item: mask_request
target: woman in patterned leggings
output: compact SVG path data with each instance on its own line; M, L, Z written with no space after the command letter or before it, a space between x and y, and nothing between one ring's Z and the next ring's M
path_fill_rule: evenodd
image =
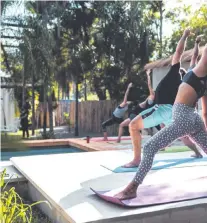
M145 177L152 167L153 161L155 155L161 148L165 147L171 143L179 137L188 136L207 154L207 43L206 45L201 58L197 66L190 71L184 76L183 81L179 88L175 102L173 108L173 122L168 126L164 128L156 134L144 145L143 152L143 158L139 166L139 168L133 180L124 190L114 196L122 200L133 198L137 196L137 190L138 186L142 183ZM195 107L196 103L201 97L202 103L203 120L197 112L196 113ZM190 29L189 32L190 35Z

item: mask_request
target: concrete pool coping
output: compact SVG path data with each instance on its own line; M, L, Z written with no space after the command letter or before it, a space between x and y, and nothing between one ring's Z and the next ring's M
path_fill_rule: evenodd
M90 141L90 143L87 143L85 139L81 138L69 138L65 139L55 139L39 140L35 140L21 141L28 147L36 147L41 149L41 147L47 146L70 146L75 147L82 150L87 151L91 151L89 152L95 151L99 151L118 150L123 150L127 149L132 148L131 144L131 140L123 140L122 143L108 142L103 141L101 142ZM130 137L123 137L123 139L127 138L128 139ZM112 138L118 138L116 137L109 137ZM148 138L150 137L146 137L144 138Z
M175 222L184 223L206 223L207 215L207 199L201 199L190 201L150 207L145 208L125 209L105 202L97 198L90 189L90 186L98 190L105 190L125 186L132 178L135 173L127 173L115 174L100 165L112 159L119 160L126 162L132 157L132 151L104 151L95 153L92 152L84 153L64 154L13 158L11 160L13 164L30 183L30 192L34 200L41 199L46 199L52 204L53 210L47 209L44 205L40 207L57 223L65 223L72 222L76 223L97 222L118 222L122 223L126 222L131 223L156 223L167 222L171 223ZM178 169L173 171L167 170L151 171L149 175L146 179L146 182L157 182L159 179L159 183L172 180L181 180L185 177L182 173L183 169ZM188 157L192 154L189 152L174 154L158 154L155 159L183 158ZM189 170L189 174L196 175L201 169L206 172L207 166L203 167L194 167ZM36 164L36 168L30 168Z
M26 178L15 168L11 162L12 161L1 161L0 164L0 172L3 172L4 169L6 169L6 176L4 178L5 183L11 183L15 182L26 181Z
M21 141L16 144L19 148L23 147L24 148L26 147L30 148L41 149L44 147L48 147L44 149L46 149L49 147L63 146L66 147L74 147L81 150L90 152L95 151L107 151L118 150L122 150L133 149L131 140L129 136L123 136L122 139L121 143L116 143L116 141L117 137L109 137L110 141L100 141L101 138L102 140L102 137L94 137L90 140L90 144L86 142L86 139L82 138L76 138L56 139L35 140L27 140ZM143 135L142 138L142 146L151 136L147 135ZM182 142L180 142L177 140L170 146L184 146ZM9 148L1 150L4 152L9 151ZM10 150L14 152L13 147L15 144L13 144ZM99 141L95 141L98 139Z

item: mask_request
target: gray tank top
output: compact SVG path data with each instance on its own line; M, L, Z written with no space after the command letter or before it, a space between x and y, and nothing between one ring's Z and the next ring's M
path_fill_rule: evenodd
M114 110L113 115L118 118L123 118L125 113L128 109L128 105L124 106L126 107L121 107L119 106Z

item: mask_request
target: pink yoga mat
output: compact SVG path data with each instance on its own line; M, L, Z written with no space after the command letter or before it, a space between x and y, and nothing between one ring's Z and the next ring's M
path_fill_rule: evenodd
M207 176L203 177L197 178L171 184L145 185L139 187L137 193L137 197L133 199L125 200L120 200L113 197L116 194L121 191L124 187L110 191L97 191L91 188L92 191L102 199L108 202L127 207L143 207L156 205L163 204L178 202L190 200L202 198L207 198Z

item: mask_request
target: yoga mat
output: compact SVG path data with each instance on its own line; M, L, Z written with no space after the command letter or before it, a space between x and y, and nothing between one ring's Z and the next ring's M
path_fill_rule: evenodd
M204 158L191 158L173 159L159 160L155 160L151 169L154 170L158 170L168 168L177 168L195 166L195 165L198 166L206 165L207 167L207 157L202 157ZM137 172L138 168L139 167L130 168L126 168L121 166L115 167L114 166L113 162L112 164L108 164L102 165L101 166L115 173L133 172Z
M170 184L147 185L140 186L137 191L137 197L132 199L126 200L120 200L114 197L113 196L123 190L125 187L120 188L110 191L97 191L91 187L91 189L97 196L106 201L114 204L123 206L128 207L143 207L152 206L170 203L185 201L204 198L207 198L207 176L198 178L194 179L190 179L185 181L180 181L176 183Z

